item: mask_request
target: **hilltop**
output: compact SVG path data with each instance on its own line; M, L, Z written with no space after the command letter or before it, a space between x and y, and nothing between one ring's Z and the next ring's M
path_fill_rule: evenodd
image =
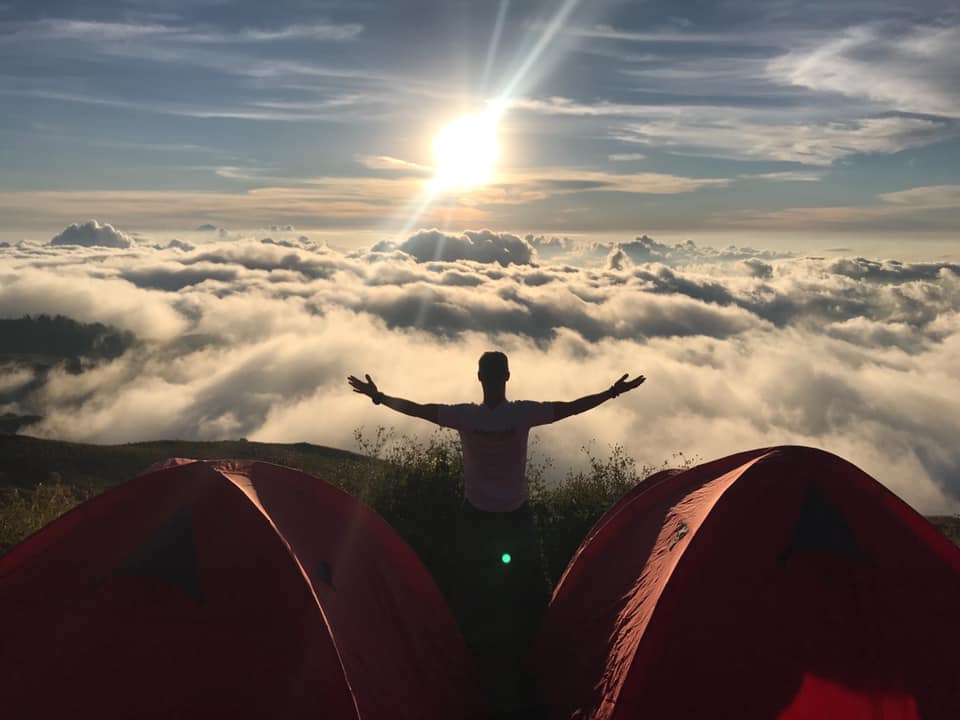
M368 466L370 459L353 452L306 443L286 444L250 442L243 440L207 442L172 440L143 442L115 445L94 445L42 439L19 435L0 435L0 487L30 488L42 483L59 483L97 492L133 477L155 462L172 457L186 457L200 459L235 458L254 459L298 468L315 475L330 479L352 466Z

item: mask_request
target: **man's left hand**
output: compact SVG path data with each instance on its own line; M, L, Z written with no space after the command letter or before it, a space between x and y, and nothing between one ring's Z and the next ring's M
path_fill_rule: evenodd
M615 397L623 393L636 388L646 380L645 376L641 375L632 380L628 380L629 372L620 378L611 386L610 390L613 396Z

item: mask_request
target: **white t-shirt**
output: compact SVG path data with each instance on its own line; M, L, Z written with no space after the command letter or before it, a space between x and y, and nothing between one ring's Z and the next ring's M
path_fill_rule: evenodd
M441 426L459 430L463 451L465 497L477 509L492 512L509 512L521 506L526 499L526 468L528 433L531 427L551 423L556 419L552 402L512 401L505 400L493 408L472 403L439 406L438 421Z

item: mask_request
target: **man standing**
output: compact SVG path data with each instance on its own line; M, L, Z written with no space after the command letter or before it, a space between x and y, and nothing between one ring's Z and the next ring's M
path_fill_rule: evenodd
M586 411L639 386L646 379L642 375L630 381L626 373L607 390L569 402L507 401L505 388L510 376L507 357L501 352L485 352L479 360L478 378L483 388L483 402L451 405L417 403L382 393L368 374L365 382L352 375L347 379L354 391L371 397L373 403L459 431L463 454L465 498L461 508L456 541L458 563L456 596L451 601L467 643L475 655L482 679L496 706L515 704L522 694L523 662L552 591L544 567L539 539L527 499L526 468L528 434L531 427L547 424Z

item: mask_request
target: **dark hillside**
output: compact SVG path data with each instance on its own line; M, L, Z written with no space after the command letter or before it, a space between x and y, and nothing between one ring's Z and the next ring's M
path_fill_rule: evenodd
M45 357L48 361L73 360L79 357L109 359L121 356L136 340L132 333L118 330L100 323L81 323L65 316L57 315L53 317L43 314L35 316L25 316L21 318L0 318L0 357L15 360L34 360Z
M41 483L60 483L97 491L132 478L154 462L172 457L186 457L200 459L229 458L258 460L297 467L321 477L333 477L347 464L369 463L368 459L355 453L306 443L282 444L248 442L244 440L215 442L171 441L157 441L116 445L96 445L47 440L17 435L0 435L0 487L30 488Z

